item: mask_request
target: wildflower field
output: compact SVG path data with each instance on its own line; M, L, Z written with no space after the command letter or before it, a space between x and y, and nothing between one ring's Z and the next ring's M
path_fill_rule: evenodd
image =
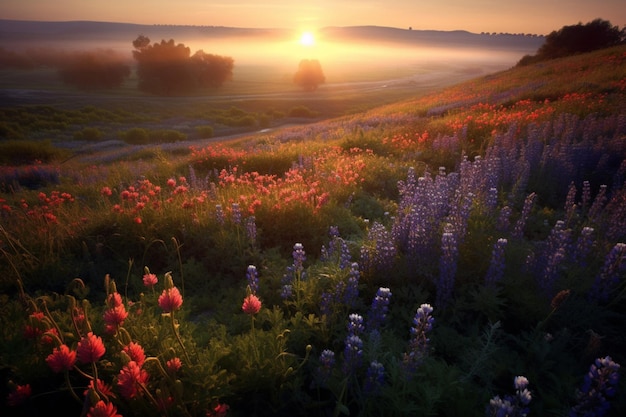
M140 153L114 158L72 158L65 153L0 167L0 415L40 416L55 410L69 416L593 416L626 414L626 386L622 375L626 357L626 50L623 46L504 71L362 113L176 150L163 143L145 147ZM39 149L54 155L54 143L44 143Z

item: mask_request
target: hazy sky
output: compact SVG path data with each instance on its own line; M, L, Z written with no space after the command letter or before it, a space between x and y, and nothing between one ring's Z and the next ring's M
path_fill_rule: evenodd
M626 26L626 8L624 0L308 0L268 0L264 1L246 0L152 0L144 2L124 0L2 0L0 6L0 18L24 20L51 20L56 21L79 20L108 21L147 24L170 24L270 28L288 28L310 30L327 26L343 26L370 25L420 29L453 30L460 29L475 32L502 32L547 34L566 25L588 22L596 18L601 18L621 27Z

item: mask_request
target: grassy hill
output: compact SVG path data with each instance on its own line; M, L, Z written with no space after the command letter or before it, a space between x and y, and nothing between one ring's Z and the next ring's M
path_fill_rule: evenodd
M229 415L486 415L493 415L507 404L518 415L580 415L606 406L616 416L626 411L626 396L618 365L625 363L626 233L626 46L495 73L410 99L335 118L248 134L226 141L133 145L94 139L88 148L81 137L75 149L57 147L53 132L74 124L126 130L162 113L123 112L91 106L63 113L51 106L16 108L11 120L29 116L28 124L47 123L48 141L26 139L1 143L2 153L33 155L21 164L0 167L0 250L1 392L3 415L43 415L53 403L79 413L91 378L100 377L106 385L92 390L87 405L111 404L123 415L158 415L165 406L170 415L205 415L229 408ZM76 367L63 365L70 354L52 350L62 345L80 353ZM85 357L84 347L101 344L107 349L99 355ZM181 117L179 107L170 109L172 118ZM134 374L141 385L128 384ZM20 402L30 389L30 401ZM90 331L102 340L87 338Z

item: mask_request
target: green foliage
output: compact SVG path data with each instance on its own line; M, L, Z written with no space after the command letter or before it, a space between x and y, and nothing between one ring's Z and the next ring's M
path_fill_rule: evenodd
M314 118L318 116L318 112L314 111L303 105L299 106L296 106L289 109L288 114L287 112L288 117Z
M103 133L100 129L92 127L86 127L79 131L74 134L74 139L79 140L92 141L96 141L102 138Z
M203 125L201 126L197 126L196 128L196 132L200 137L205 138L209 138L213 137L214 133L214 129L213 126L207 125Z
M565 26L557 31L553 31L547 36L544 44L542 45L534 56L527 55L519 61L518 66L528 65L546 60L582 53L590 52L599 49L606 48L617 45L626 41L626 28L621 30L618 26L614 26L608 21L600 19L596 19L585 24L579 23L576 25Z
M5 165L23 165L41 163L50 163L61 159L67 157L68 153L58 148L54 147L50 140L44 140L40 141L32 140L9 140L5 141L0 141L0 164ZM28 172L36 172L40 170L30 168Z

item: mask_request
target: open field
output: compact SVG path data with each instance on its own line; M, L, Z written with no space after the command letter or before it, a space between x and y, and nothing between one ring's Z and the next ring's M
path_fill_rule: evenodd
M584 415L605 410L616 416L626 414L626 387L620 366L626 363L626 93L626 46L516 68L447 64L430 73L376 69L357 80L330 80L312 95L297 91L287 82L268 83L275 74L249 68L259 79L246 86L234 83L208 96L161 98L136 94L130 85L112 93L81 93L53 87L54 79L43 73L35 84L13 73L1 73L2 133L17 138L0 140L0 344L0 414L46 416L51 406L79 416L87 394L113 404L121 415L339 416L492 415L506 402L512 415Z

